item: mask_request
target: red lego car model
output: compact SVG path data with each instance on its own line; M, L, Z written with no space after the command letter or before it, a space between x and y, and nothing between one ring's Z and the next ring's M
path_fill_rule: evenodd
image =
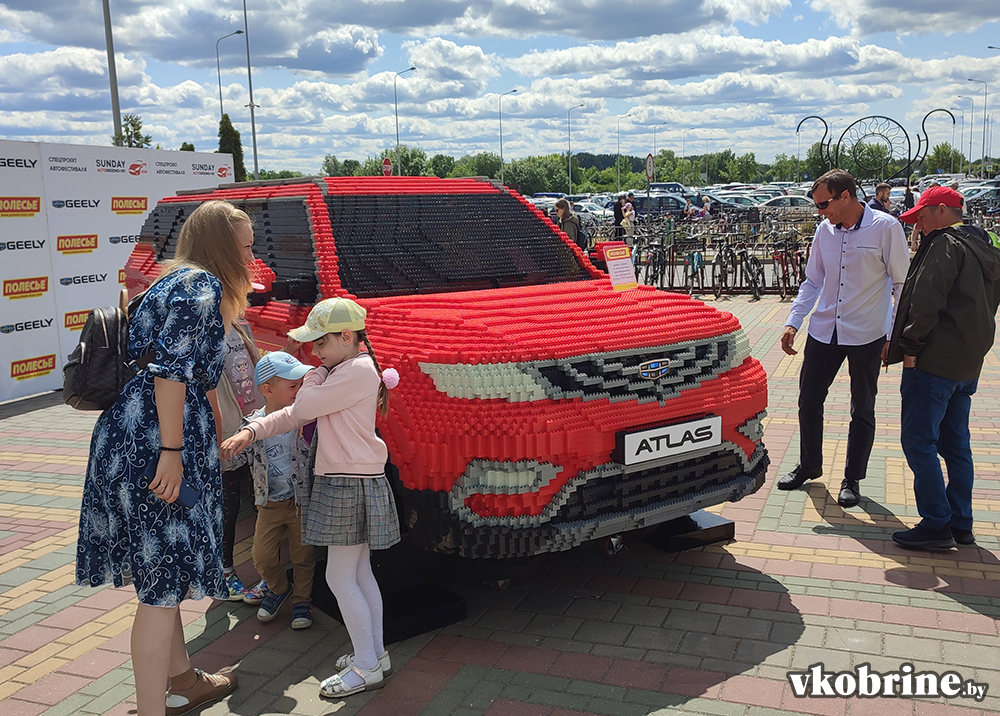
M402 504L404 529L428 547L465 556L501 558L565 550L589 540L654 525L757 491L769 464L760 426L766 410L766 376L736 318L686 296L644 287L621 293L547 217L516 194L485 180L417 178L330 178L232 185L213 191L165 198L151 211L125 272L129 289L145 288L159 272L158 263L171 257L183 219L199 204L212 198L232 201L255 218L255 280L261 287L246 313L261 347L274 349L284 345L287 330L302 324L315 301L338 295L353 298L368 310L367 329L382 366L397 368L402 379L391 395L389 417L378 425L390 451L392 483Z

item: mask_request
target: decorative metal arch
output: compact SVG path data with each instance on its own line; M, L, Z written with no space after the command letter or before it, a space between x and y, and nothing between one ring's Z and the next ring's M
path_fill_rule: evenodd
M923 119L921 125L922 136L918 135L918 146L916 155L911 164L919 165L925 160L930 147L930 142L925 125L928 118L933 114L937 112L944 112L951 118L953 129L956 123L955 116L948 109L938 108L927 113ZM910 169L910 165L908 165L908 170Z
M857 120L846 128L834 146L829 138L829 126L822 117L811 115L802 119L796 127L797 135L805 122L811 119L819 120L824 125L824 132L820 142L820 156L829 169L839 165L842 156L849 154L857 164L874 174L886 168L894 161L899 163L899 168L884 179L910 175L914 167L920 165L926 158L930 145L926 124L927 119L936 112L945 112L951 119L954 128L956 118L948 109L938 108L927 113L921 123L921 133L917 134L917 145L915 154L910 137L902 125L889 117L874 115ZM869 166L865 163L869 159L862 154L862 147L866 142L870 144L872 140L889 148L879 166Z
M827 138L829 134L829 127L827 123L823 118L816 115L811 115L802 119L797 126L796 131L797 136L803 124L810 119L815 119L821 122L824 127L824 132L820 142L820 154L821 158L826 164L828 169L833 168L834 162L831 153L831 143Z
M873 174L880 173L895 160L903 163L902 167L909 167L912 161L912 147L909 136L903 127L893 119L884 116L872 115L855 121L844 130L837 143L833 156L835 163L839 163L842 153L849 153L855 164ZM863 153L863 149L866 144L881 144L889 148L884 157L877 165L865 163L871 158ZM881 177L887 179L901 174L905 169L901 168L888 177L881 173Z

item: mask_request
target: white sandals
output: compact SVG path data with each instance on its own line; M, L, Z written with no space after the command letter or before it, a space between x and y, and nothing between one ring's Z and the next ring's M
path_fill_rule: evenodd
M352 664L337 674L320 683L320 696L328 698L341 698L365 691L379 689L384 685L383 672L380 665L371 670L362 669ZM344 677L353 672L362 679L362 683L353 688L344 681Z
M391 661L388 651L386 650L378 657L379 665L382 670L383 676L389 676L392 670ZM353 666L354 653L349 653L341 656L335 663L335 667L340 670L343 670Z

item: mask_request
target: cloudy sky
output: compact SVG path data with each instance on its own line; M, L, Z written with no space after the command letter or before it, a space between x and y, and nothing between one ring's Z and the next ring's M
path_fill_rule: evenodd
M615 153L620 120L622 152L638 155L657 149L754 152L761 161L796 151L796 124L808 114L824 116L836 137L855 119L874 113L899 119L914 140L924 114L937 107L963 107L965 148L974 129L973 156L981 154L984 87L967 79L1000 80L1000 40L999 0L422 0L247 0L260 167L316 172L325 154L362 159L395 144L393 77L413 64L418 69L397 78L400 139L433 155L498 151L498 93L518 90L503 99L504 158L567 150L567 111L572 107L573 152ZM0 138L108 145L112 131L102 0L0 0ZM242 0L110 0L122 112L138 112L155 143L172 150L189 140L201 151L217 149L219 98L215 51L217 39L244 26ZM243 136L248 167L252 167L244 35L220 41L224 106ZM951 120L938 113L927 122L932 144L951 140ZM801 128L802 150L822 135L821 124L812 121ZM1000 81L989 104L1000 112Z

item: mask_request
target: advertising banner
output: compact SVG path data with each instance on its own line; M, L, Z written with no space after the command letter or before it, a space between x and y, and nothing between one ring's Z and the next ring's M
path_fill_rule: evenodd
M20 142L0 142L0 286L0 400L46 391L61 386L61 375L57 369L59 345L55 295L53 290L50 244L44 207L45 195L38 144Z
M117 304L119 291L124 285L123 268L137 240L147 213L160 199L183 189L211 188L232 181L231 155L109 147L0 141L0 235L5 245L0 261L0 275L15 282L6 287L18 298L3 296L3 302L17 302L16 321L7 320L8 306L4 306L3 330L12 325L11 334L0 334L0 357L7 363L20 359L10 352L16 341L18 356L26 351L33 357L55 355L55 366L45 374L46 363L31 364L19 378L0 383L0 401L61 386L62 363L79 341L80 331L91 308ZM4 341L5 336L30 333L35 349L30 351L24 340Z

